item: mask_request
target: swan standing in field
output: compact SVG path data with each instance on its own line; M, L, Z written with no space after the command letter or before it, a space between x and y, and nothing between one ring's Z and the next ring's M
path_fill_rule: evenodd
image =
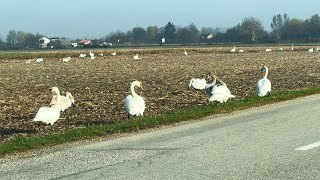
M217 80L221 83L219 84L217 84L213 86L211 93L212 94L210 98L209 97L209 101L217 101L221 103L223 103L227 101L227 100L231 98L235 98L235 96L231 94L231 93L227 86L222 80Z
M131 95L126 96L125 100L124 100L126 112L128 113L128 118L129 120L130 116L136 115L137 116L142 116L144 112L145 108L145 102L142 96L137 95L134 89L136 86L142 89L142 83L138 81L133 81L131 84L130 88L131 92Z
M62 61L67 63L68 62L71 60L71 57L69 56L64 58L63 59Z
M307 50L309 51L307 52L313 53L314 51L314 49L312 48Z
M262 97L267 95L268 96L270 95L271 91L271 83L269 79L267 79L268 72L268 68L265 66L264 66L260 69L262 70L260 71L265 73L263 78L258 81L256 85L256 91L258 96Z
M60 112L61 110L60 108L55 106L50 106L52 107L40 107L33 121L40 121L46 124L48 124L52 125L58 120L60 116ZM60 91L55 87L54 87L50 89L51 91L52 92L57 96L55 104L56 102L57 104L60 100Z
M44 62L43 58L38 58L38 60L37 58L35 62L39 63Z
M234 46L230 51L231 53L235 53L236 51L236 46Z
M187 57L188 54L186 50L184 50L184 55L186 55Z
M139 58L138 54L134 55L133 58L134 60L138 60Z
M91 60L94 60L95 58L95 57L94 53L90 50L89 55Z
M294 47L292 43L291 50L292 51L294 51Z
M54 106L59 108L60 109L62 110L60 111L65 111L65 110L73 105L74 105L75 101L71 93L67 91L65 96L61 96L59 93L60 101L57 101L58 95L53 95L52 100L51 98L50 106Z
M116 51L115 51L111 53L112 56L116 56Z

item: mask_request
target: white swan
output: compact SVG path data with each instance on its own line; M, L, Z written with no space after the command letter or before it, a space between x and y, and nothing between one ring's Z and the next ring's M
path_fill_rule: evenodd
M220 84L217 84L213 86L211 93L212 94L210 98L209 97L209 101L217 101L221 103L225 102L229 99L231 98L235 98L235 96L231 94L231 93L227 86L223 81L219 80Z
M294 47L292 43L291 50L292 51L294 51Z
M125 105L125 108L128 114L128 118L130 118L130 114L132 117L133 115L142 116L144 112L145 108L145 102L142 96L137 95L134 89L135 86L140 87L142 90L142 83L138 81L133 81L131 84L130 88L131 92L132 95L127 95L124 101Z
M50 106L52 107L40 107L33 121L40 121L46 124L48 124L52 125L58 120L60 116L60 112L61 110L60 108L55 106ZM53 87L52 89L51 87L51 92L52 92L57 95L56 102L56 103L60 101L60 92L57 87Z
M242 53L245 51L242 49L241 49L237 52Z
M30 59L28 60L25 61L26 64L30 64L33 60Z
M102 53L97 54L102 57L105 55Z
M115 51L111 53L112 56L116 56L116 51Z
M273 49L268 48L264 51L269 52L273 51L271 50Z
M264 77L258 81L257 82L256 87L256 91L258 95L258 96L262 97L267 95L269 96L271 92L271 83L269 79L267 79L268 72L268 68L265 66L264 66L261 68L261 72L265 72Z
M67 63L68 62L72 59L71 58L69 55L68 57L64 57L62 61Z
M313 53L314 51L314 49L312 48L307 50L309 51L307 52Z
M234 46L230 51L230 52L235 53L236 51L236 46Z
M81 54L78 56L82 58L86 57L86 54L81 53Z
M188 54L186 50L184 50L184 55L186 55L187 57Z
M89 55L92 61L93 59L94 61L95 57L94 53L90 50Z
M207 86L207 82L205 78L192 78L189 83L189 88L192 88L200 90L206 89L204 88Z
M43 58L38 58L38 60L37 58L35 62L39 63L44 62Z
M134 60L138 60L139 58L138 54L134 55L133 58Z
M65 110L73 105L74 105L75 101L71 93L70 92L66 92L66 96L63 96L59 95L60 97L60 101L57 101L57 97L58 97L57 95L53 95L52 100L51 98L50 106L54 106L59 108L62 110L60 111L65 111Z

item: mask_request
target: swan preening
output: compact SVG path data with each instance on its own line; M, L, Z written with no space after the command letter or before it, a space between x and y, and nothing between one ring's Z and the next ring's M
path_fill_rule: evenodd
M193 89L201 90L205 89L206 85L207 87L207 82L205 78L193 78L191 80L190 79L189 88L195 88Z
M125 108L128 114L128 118L131 118L129 117L134 115L138 116L142 116L144 112L145 108L145 102L143 98L137 94L136 93L134 89L135 87L139 87L139 88L143 89L142 87L142 83L138 81L133 81L130 87L131 95L126 96L125 101L124 99L125 107Z
M213 86L210 94L211 94L209 101L219 101L217 102L223 103L225 102L231 98L235 98L235 95L231 94L231 93L227 86L222 80L218 79L218 81L221 83L217 84L216 83L216 78L215 78ZM209 87L208 85L207 89Z
M60 111L65 111L65 110L73 105L74 105L75 101L71 93L67 91L65 96L61 96L59 92L59 96L57 95L53 95L52 100L51 98L50 106L54 106L59 108L60 109L62 110ZM57 99L60 95L60 100L58 101Z
M133 56L134 61L135 60L138 60L139 59L138 52L137 54Z
M197 89L198 90L202 90L206 89L206 88L208 85L207 81L208 82L212 75L209 73L205 76L207 77L197 78L192 78L189 83L188 87L191 88Z
M256 91L258 96L262 97L267 95L269 96L271 92L271 83L269 79L267 79L268 72L268 68L266 66L262 66L261 71L265 73L262 79L259 80L256 85Z
M40 107L33 121L40 121L46 124L48 124L52 125L59 119L60 115L60 113L61 109L57 106L53 106L49 107ZM53 93L58 97L55 99L56 103L60 101L60 92L58 88L54 87L50 89L52 93Z

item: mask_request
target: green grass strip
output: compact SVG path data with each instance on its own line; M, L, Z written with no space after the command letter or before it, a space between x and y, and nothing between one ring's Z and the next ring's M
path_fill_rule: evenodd
M51 146L79 140L114 134L115 133L130 132L148 128L157 127L168 124L194 119L220 113L228 113L234 111L273 103L293 99L299 97L320 93L320 87L312 87L310 88L286 91L277 91L272 93L270 97L265 97L261 98L256 96L252 96L241 99L235 99L223 104L213 103L209 105L199 105L184 110L168 113L152 116L127 120L113 122L108 124L100 125L90 125L82 128L70 130L61 133L57 133L49 135L37 136L31 136L20 137L0 144L0 156L12 153L26 151L32 149L40 148L46 146Z

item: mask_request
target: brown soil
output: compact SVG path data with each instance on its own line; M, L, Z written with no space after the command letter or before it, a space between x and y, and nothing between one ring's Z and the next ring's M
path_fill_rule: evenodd
M133 60L132 56L140 50L127 51L121 55L98 57L92 62L87 58L83 59L75 57L68 63L62 63L62 58L45 58L43 63L36 63L26 64L24 59L0 60L0 142L19 136L30 134L46 134L80 127L90 124L101 124L113 121L126 120L126 115L123 101L126 95L130 94L129 90L130 84L134 79L143 82L144 92L138 91L145 99L146 103L145 117L160 113L173 111L200 104L208 104L208 97L204 92L187 89L190 78L203 76L208 72L214 73L226 83L233 94L240 98L255 95L255 83L261 76L259 71L262 64L269 67L269 77L274 91L316 86L320 86L320 54L302 51L298 52L275 52L267 53L262 51L256 52L247 52L239 54L215 51L211 51L194 48L188 51L188 56L183 56L183 50L179 52L162 51L158 53L142 53L139 60ZM53 86L57 86L62 93L68 91L72 93L76 101L76 106L68 109L61 114L61 118L52 126L39 124L32 121L38 108L49 104L52 97L48 89Z

